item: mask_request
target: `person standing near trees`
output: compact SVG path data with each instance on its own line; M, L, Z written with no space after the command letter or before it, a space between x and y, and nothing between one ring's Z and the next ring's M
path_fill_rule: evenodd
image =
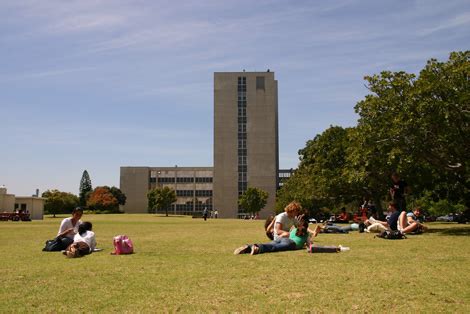
M390 194L392 201L396 204L397 210L400 214L402 211L406 211L406 204L405 195L408 194L409 190L408 184L403 180L401 179L397 173L393 173L391 177L392 181L392 184L390 188Z

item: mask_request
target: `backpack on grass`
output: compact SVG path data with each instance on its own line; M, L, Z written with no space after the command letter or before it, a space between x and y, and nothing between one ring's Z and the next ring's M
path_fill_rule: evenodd
M117 255L126 254L131 254L134 252L133 245L132 241L128 237L127 235L118 235L113 238L114 250L111 254Z
M404 234L399 231L395 230L386 230L384 231L383 231L379 234L375 236L374 237L374 238L377 237L385 239L405 239L407 238Z

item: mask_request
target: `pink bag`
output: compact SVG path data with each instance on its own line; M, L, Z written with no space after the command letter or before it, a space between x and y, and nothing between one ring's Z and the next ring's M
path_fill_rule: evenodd
M126 254L132 254L133 252L133 244L131 240L125 235L118 235L113 238L114 250L113 254L117 255Z

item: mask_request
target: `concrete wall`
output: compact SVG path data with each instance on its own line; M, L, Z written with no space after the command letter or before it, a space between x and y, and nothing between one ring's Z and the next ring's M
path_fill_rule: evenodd
M237 150L238 140L237 135L238 133L237 82L238 75L233 73L214 73L214 177L213 181L214 185L213 190L214 196L213 200L214 206L218 211L219 217L226 218L236 218L238 213L238 157Z
M29 212L32 220L41 220L43 219L44 211L44 204L45 198L35 197L24 197L18 196L20 197L16 197L15 203L19 205L18 209L19 209L21 208L21 204L26 204L26 208Z
M14 210L15 199L15 195L11 194L5 194L7 193L3 194L0 194L0 211L13 212Z
M148 213L148 208L147 193L149 189L149 184L150 174L149 167L120 167L120 189L127 196L126 204L120 208L127 213Z

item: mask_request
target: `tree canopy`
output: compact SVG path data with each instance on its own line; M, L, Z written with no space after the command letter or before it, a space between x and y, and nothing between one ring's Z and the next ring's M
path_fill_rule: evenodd
M300 161L299 167L278 193L277 211L293 199L300 201L304 207L310 208L323 206L332 207L343 205L356 199L359 203L364 195L373 199L378 206L387 196L391 172L398 172L411 186L414 199L426 195L434 200L445 199L450 202L470 204L470 51L451 53L447 62L440 62L434 59L429 60L418 76L401 71L397 72L384 71L379 74L365 77L370 94L356 104L355 110L359 117L357 126L349 128L332 126L308 142L305 147L299 151Z
M147 195L148 201L148 209L149 213L155 213L156 211L165 210L166 216L168 216L168 210L172 203L176 202L177 198L176 199L176 194L174 190L168 187L164 187L160 188L155 188L150 190Z
M266 206L267 201L268 197L268 192L258 188L252 187L248 187L246 191L240 196L239 200L239 204L246 212L254 214L257 213Z
M90 177L87 171L88 170L84 170L80 181L79 192L80 205L82 206L86 206L88 197L90 192L92 191L92 185Z
M119 203L115 196L111 192L109 187L104 186L102 187L97 187L91 192L87 201L87 206L92 210L101 212L106 213L119 213Z
M56 214L71 213L74 208L78 206L79 202L79 198L75 195L71 193L58 191L60 190L52 189L54 190L48 190L42 193L41 197L46 198L44 205L45 212L53 215L54 218Z

